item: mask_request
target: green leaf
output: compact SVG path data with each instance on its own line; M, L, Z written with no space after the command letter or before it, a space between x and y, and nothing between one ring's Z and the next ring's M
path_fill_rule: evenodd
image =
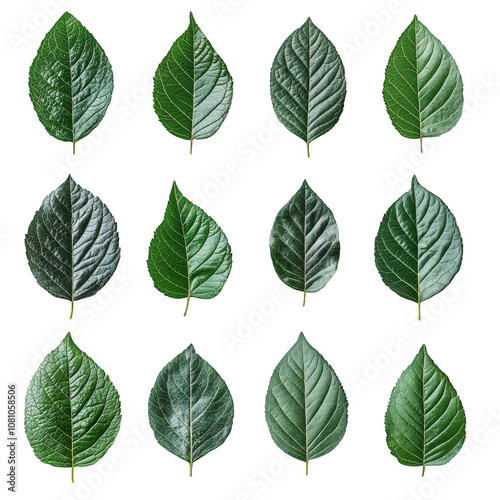
M409 466L423 466L422 475L424 475L426 466L434 466L446 464L459 452L465 440L466 417L460 400L448 377L440 370L429 356L424 344L409 367L403 372L392 392L385 419L388 447L401 464Z
M291 132L305 141L307 145L307 153L309 157L309 144L333 128L338 121L343 110L346 91L346 84L343 64L333 44L309 19L286 39L280 48L274 60L271 70L270 83L271 97L274 110L279 120Z
M179 190L174 181L163 222L157 228L150 245L147 265L155 286L161 292L171 298L188 298L184 315L186 315L191 297L209 300L220 293L231 271L232 261L231 248L223 231L203 210L186 199Z
M156 70L153 93L154 107L160 121L169 132L175 136L190 141L191 153L194 139L205 139L215 134L228 114L232 99L233 89L233 81L224 62L216 52L196 23L190 12L190 23L188 28L175 42Z
M277 446L287 454L306 463L306 476L308 472L308 461L318 458L332 451L341 441L346 431L348 412L348 402L342 386L333 369L321 355L307 341L301 332L298 340L276 367L270 381L266 398L266 420L272 437Z
M73 302L95 295L110 279L117 267L120 257L119 239L115 220L104 203L91 193L81 187L69 176L66 181L46 197L30 224L25 239L26 253L31 270L38 283L53 296L71 301L71 319L73 312Z
M383 89L383 94L388 113L394 126L402 136L420 140L422 152L422 138L438 136L451 130L459 121L463 108L463 87L460 72L452 56L442 44L415 16L411 23L401 36L389 59Z
M336 272L340 253L340 248L338 228L332 212L309 186L305 180L300 189L278 213L271 230L270 241L271 256L275 270L281 280L292 289L303 291L304 295L303 303L305 306L306 292L318 292L324 287Z
M75 143L86 136L98 126L105 114L111 99L113 88L113 73L108 58L101 47L89 31L74 17L66 11L44 38L30 69L29 81L30 97L39 119L50 135L62 141L73 142L73 154L75 151Z
M438 293L448 285L459 270L461 265L463 252L462 239L454 216L440 198L421 186L414 175L411 189L400 197L389 209L383 217L375 242L375 263L384 283L400 296L418 303L418 316L420 320L420 304Z
M149 421L159 444L173 454L189 463L189 474L191 477L193 463L224 443L232 428L234 409L233 401L227 385L214 368L196 353L194 347L191 345L165 366L159 374L150 394L149 403Z
M59 346L47 355L34 375L28 387L25 404L25 429L27 437L38 459L47 464L58 467L71 467L71 477L74 481L74 468L92 465L102 458L113 443L119 430L121 419L119 395L109 378L99 366L86 354L77 347L68 333Z

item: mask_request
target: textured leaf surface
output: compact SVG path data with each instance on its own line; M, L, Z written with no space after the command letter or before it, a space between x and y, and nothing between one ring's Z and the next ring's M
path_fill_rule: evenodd
M394 126L402 136L415 139L438 136L452 129L460 118L463 108L463 87L460 72L452 56L442 44L415 16L412 22L401 36L389 59L386 71L383 93L388 113Z
M334 449L342 439L346 430L348 414L348 402L342 386L333 369L321 355L309 344L301 332L297 342L279 363L274 371L269 384L266 400L266 419L272 438L279 448L289 455L306 463L306 475L309 460L321 457Z
M66 299L72 302L92 296L98 292L109 280L117 267L120 257L119 241L116 223L108 209L99 198L81 187L69 176L65 182L45 198L40 208L36 213L28 229L25 239L26 253L31 270L40 286L56 297Z
M333 128L338 121L343 110L346 91L346 85L344 69L341 59L331 41L309 19L286 39L275 57L271 70L270 82L271 98L276 115L286 128L306 142L309 156L309 144Z
M101 121L110 102L113 89L113 75L111 66L105 53L92 35L76 18L66 12L56 23L43 40L30 69L29 86L31 99L40 120L50 135L60 140L75 143L89 134Z
M274 267L281 280L290 287L304 292L304 304L306 292L316 292L323 288L335 273L337 269L340 252L340 248L338 228L332 212L309 186L305 180L300 189L278 213L272 228L270 238L271 255Z
M197 354L191 345L164 367L158 376L150 395L149 404L149 421L158 443L170 452L189 463L191 476L193 463L224 443L231 430L234 413L233 401L227 385L217 372L202 358Z
M459 452L465 440L466 417L460 399L447 376L439 369L427 353L426 347L422 346L420 351L411 364L403 373L392 392L385 420L387 443L392 453L401 464L409 466L422 466L424 475L426 466L434 466L446 464Z
M188 298L188 307L190 297L209 299L218 295L227 280L232 264L231 249L224 233L211 217L184 197L174 181L163 222L156 229L149 248L148 269L156 288L165 295L174 298Z
M154 108L160 121L170 133L178 137L191 141L191 150L193 139L204 139L212 136L220 127L227 115L232 101L233 82L226 66L196 23L192 14L190 14L190 23L188 28L175 42L166 56L158 67L154 79Z
M411 189L397 200L384 215L375 242L375 260L377 268L385 284L400 296L418 303L420 312L420 303L430 298L445 288L451 281L460 268L463 251L461 235L454 216L440 198L421 186L414 176Z
M120 425L121 419L119 395L109 378L97 364L76 346L69 333L58 347L48 354L34 375L28 388L25 405L25 429L27 437L38 459L45 463L58 467L71 467L73 472L74 467L82 467L94 464L103 457L116 438Z

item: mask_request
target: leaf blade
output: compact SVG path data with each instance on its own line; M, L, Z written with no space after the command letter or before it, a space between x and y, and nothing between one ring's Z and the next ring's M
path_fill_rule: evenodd
M427 353L425 344L408 368L403 372L392 392L385 419L388 448L401 464L409 466L422 466L424 475L426 466L434 466L446 464L459 452L465 440L466 417L460 398L446 375L437 366Z
M448 285L460 269L463 252L462 238L454 216L442 200L419 184L417 179L414 175L411 189L400 197L388 210L382 220L375 242L375 263L383 282L398 295L419 304L440 292Z
M338 227L332 212L304 180L301 187L277 214L270 235L270 246L271 256L275 270L282 282L293 289L304 292L304 302L306 292L313 293L322 289L334 275L337 269L340 253L340 247Z
M31 100L39 119L49 134L60 140L75 143L92 132L102 120L110 103L113 90L113 76L112 69L106 54L90 32L73 16L66 11L55 24L43 40L30 68L29 84Z
M160 121L169 132L177 137L191 141L191 149L193 140L209 138L217 132L228 114L232 101L233 81L227 67L198 26L190 12L190 23L188 28L174 43L166 56L157 68L154 79L154 109Z
M48 354L35 373L31 381L26 395L25 414L25 426L26 434L36 456L42 462L59 467L81 467L93 465L104 456L115 440L120 427L121 415L119 395L109 378L97 364L77 347L68 333L58 347Z
M227 385L213 367L197 354L191 345L166 365L159 374L150 394L148 409L150 425L159 444L173 454L189 463L191 476L193 463L223 444L231 431L234 414L234 404Z
M442 44L415 16L411 23L401 36L389 59L384 82L383 95L387 110L394 127L405 137L415 139L438 136L451 130L458 122L463 110L463 86L460 72L452 56Z
M346 92L345 72L341 59L331 41L309 19L289 36L281 46L273 62L270 79L271 98L274 110L281 123L291 132L306 142L309 157L309 144L333 128L338 121L343 110Z
M55 297L63 298L72 302L93 296L109 281L115 271L120 259L119 239L116 222L106 205L98 198L77 184L69 175L67 180L45 198L30 224L25 239L26 254L30 268L39 285Z
M347 411L348 403L343 387L334 371L321 354L312 347L301 333L297 341L277 365L271 378L266 397L266 420L271 436L278 447L289 455L306 463L306 473L309 460L321 457L333 450L343 438L347 425Z
M156 289L171 298L191 298L209 299L218 295L226 282L232 267L232 254L227 238L221 228L199 207L195 205L184 197L174 181L163 221L157 228L150 245L147 266Z

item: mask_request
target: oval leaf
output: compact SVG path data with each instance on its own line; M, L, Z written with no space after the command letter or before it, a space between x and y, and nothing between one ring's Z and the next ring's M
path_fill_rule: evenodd
M191 344L188 348L167 364L159 374L150 394L149 403L149 421L159 444L173 454L189 463L189 474L191 477L193 463L224 443L232 428L234 409L233 401L227 385L217 372L202 358L195 351Z
M440 370L429 356L424 345L409 367L402 374L392 392L385 419L388 447L401 464L409 466L422 466L424 476L425 466L434 466L446 464L459 452L465 440L466 417L461 401L447 376Z
M232 99L233 89L233 81L226 66L196 23L190 12L190 23L188 28L175 42L156 70L153 89L154 107L160 121L169 132L175 136L190 141L191 153L194 139L205 139L215 134L228 114Z
M438 136L451 130L459 121L463 108L463 85L459 70L452 56L442 44L415 16L411 23L401 36L389 59L384 82L383 94L388 113L393 124L400 134L407 138L420 139L422 148L422 138Z
M287 454L306 463L306 476L308 472L308 461L320 457L334 449L342 439L346 430L348 414L348 402L342 386L333 369L321 355L309 344L301 332L298 340L276 367L270 381L266 398L266 420L272 437L277 446Z
M188 298L184 315L187 313L190 298L211 299L220 293L231 271L232 261L231 249L224 233L211 217L184 197L174 181L163 222L158 226L150 245L147 265L155 286L161 292L170 298Z
M120 257L119 239L115 220L104 203L91 193L81 187L69 176L65 182L46 197L30 224L25 239L26 253L31 270L40 286L56 297L71 300L71 319L74 301L95 295L110 279L117 267Z
M339 234L337 225L332 212L309 186L305 180L300 189L278 213L271 230L270 241L271 256L275 270L281 280L290 287L304 292L304 306L307 292L317 292L325 286L337 270L340 251Z
M73 154L75 151L75 143L86 136L98 126L104 116L110 102L113 90L113 73L108 58L101 47L89 31L72 15L66 12L56 23L43 40L30 69L29 83L30 95L34 107L40 120L50 135L62 141L73 142Z
M343 64L333 44L308 18L306 22L289 36L280 48L274 60L271 70L270 83L271 97L274 110L279 120L291 132L305 141L307 145L307 152L309 157L309 144L333 128L338 121L343 110L346 93L346 84Z
M461 265L463 252L462 239L454 216L440 198L421 186L413 176L411 189L398 199L389 209L383 217L375 242L375 263L384 283L400 296L418 303L418 315L420 320L420 304L438 293L448 285L459 270Z
M119 430L121 419L119 395L109 378L96 363L76 346L68 333L59 346L47 355L34 375L28 387L25 404L25 429L27 437L38 459L47 464L58 467L72 467L71 476L73 482L75 467L84 467L94 464L103 457L114 441Z

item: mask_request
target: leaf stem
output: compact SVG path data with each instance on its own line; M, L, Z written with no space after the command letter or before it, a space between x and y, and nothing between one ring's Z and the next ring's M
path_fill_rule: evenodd
M193 465L192 460L190 457L189 470L189 476L192 477L192 473Z
M303 307L305 307L306 299L306 290L304 290L303 303Z
M422 136L420 136L420 152L423 153L423 145Z
M193 146L193 137L191 137L190 144L190 153L192 156Z
M306 476L308 476L308 466L309 462L307 458L306 460Z
M418 304L418 319L420 322L421 318L421 302L419 299Z
M187 314L187 313L189 305L190 299L190 295L188 295L187 300L186 306L184 314L184 318Z
M74 139L73 141L73 155L75 155L76 151L76 144Z
M74 483L74 465L72 465L71 470L71 482Z
M425 463L423 464L422 477L424 477L425 471L425 467L426 469Z
M309 142L310 141L305 142L307 143L307 155L309 159L310 157Z
M71 304L71 310L69 319L72 319L74 308L74 300L72 297Z

